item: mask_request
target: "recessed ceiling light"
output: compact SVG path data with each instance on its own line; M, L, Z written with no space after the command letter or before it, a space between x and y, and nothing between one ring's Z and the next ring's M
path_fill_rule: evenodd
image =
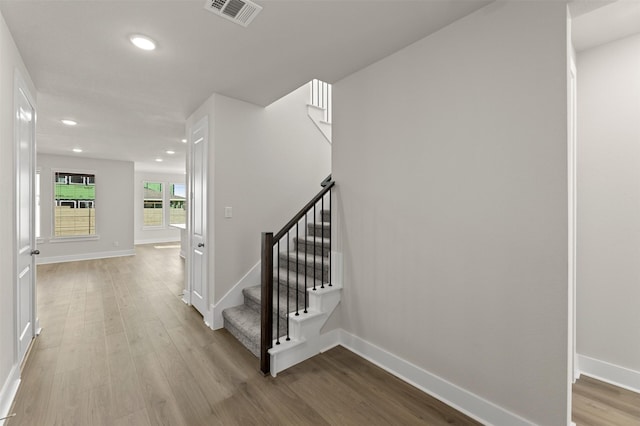
M73 148L72 151L76 153L80 153L84 151L83 150L79 148Z
M171 150L167 150L166 153L167 154L171 155L175 154L175 151Z
M155 161L157 162L161 162L164 160L161 158L156 158Z
M153 40L148 37L141 35L138 34L130 36L130 41L137 47L143 50L150 51L156 49L156 44Z
M187 139L182 139L181 142L183 143L187 143Z
M73 126L77 125L77 122L73 120L67 119L62 119L61 122L66 125L69 126Z

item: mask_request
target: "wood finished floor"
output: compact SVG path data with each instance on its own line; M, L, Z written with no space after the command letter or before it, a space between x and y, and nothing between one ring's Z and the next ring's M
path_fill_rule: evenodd
M258 361L225 330L212 331L205 326L200 315L180 300L184 272L177 248L159 248L149 245L137 247L137 256L38 266L38 305L43 332L35 341L22 375L23 379L12 412L17 415L6 423L11 426L70 425L129 425L134 426L157 425L392 425L473 425L478 423L410 386L339 346L280 374L276 380L258 373ZM574 386L573 418L578 426L640 426L640 395L583 376Z
M572 417L577 426L606 426L611 425L640 426L640 394L623 389L583 375L573 386L573 408Z
M377 367L340 347L328 351L282 373L276 379L261 376L257 359L224 330L212 331L205 326L200 315L180 300L184 272L177 248L158 249L149 245L136 247L137 256L38 266L38 302L42 333L35 341L23 371L23 378L8 425L74 425L83 426L106 425L306 425L372 425L383 424L472 425L478 423L399 380Z

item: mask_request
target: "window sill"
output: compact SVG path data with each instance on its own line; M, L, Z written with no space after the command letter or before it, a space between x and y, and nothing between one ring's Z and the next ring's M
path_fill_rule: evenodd
M143 226L142 229L143 231L156 230L162 230L166 229L166 226L162 225L158 225L156 226Z
M53 237L48 241L51 243L56 243L77 242L92 241L99 240L101 236L97 235L92 235L88 236L82 236L60 237Z

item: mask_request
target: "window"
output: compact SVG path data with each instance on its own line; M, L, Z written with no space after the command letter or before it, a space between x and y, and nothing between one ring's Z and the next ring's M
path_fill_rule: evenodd
M54 172L54 237L92 236L96 234L95 225L95 175L91 173L59 172Z
M168 222L172 225L179 224L186 224L186 212L185 207L186 193L186 189L184 184L170 184L169 212L170 222Z
M158 227L164 225L163 196L163 184L156 182L144 182L143 192L144 214L143 225L146 227Z

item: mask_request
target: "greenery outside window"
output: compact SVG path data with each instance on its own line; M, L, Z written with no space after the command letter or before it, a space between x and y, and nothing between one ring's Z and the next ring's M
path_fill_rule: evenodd
M54 237L67 237L90 236L96 235L95 184L95 175L91 173L61 172L54 172Z

